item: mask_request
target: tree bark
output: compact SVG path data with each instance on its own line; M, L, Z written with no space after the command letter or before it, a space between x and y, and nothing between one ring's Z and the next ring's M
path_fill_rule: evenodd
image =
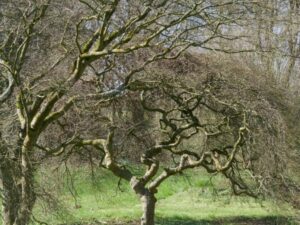
M17 217L16 218L13 225L25 225L29 224L32 213L33 208L36 200L36 196L34 191L33 182L33 173L31 169L27 170L29 171L26 171L21 180L21 197L20 206Z
M14 173L13 165L7 161L10 159L4 159L6 160L1 160L1 178L0 183L2 191L1 196L2 194L2 217L3 225L13 225L14 222L17 217L18 212L20 205L20 195L21 197L20 189L17 185L15 180L14 178L16 177Z
M25 225L29 224L32 211L36 198L34 187L34 169L30 162L30 158L28 155L29 149L25 149L26 145L23 145L20 155L18 149L16 149L15 159L12 159L9 155L7 149L1 149L0 154L3 157L0 157L0 184L2 199L2 217L3 225Z
M142 206L143 214L141 218L141 225L154 225L155 219L155 207L156 203L155 192L151 191L145 187L145 183L144 180L138 179L136 177L132 177L130 181L130 184L135 193L139 196Z
M28 135L24 138L23 143L23 145L21 149L20 162L21 163L20 168L21 172L20 183L21 194L19 211L13 225L25 225L29 224L32 213L33 208L36 201L36 197L34 187L34 169L32 165L33 161L31 159L33 142L34 143L36 139L33 137L29 135Z
M20 176L19 172L16 168L12 169L13 167L10 168L1 163L1 181L0 183L2 191L2 217L3 225L25 225L29 224L34 204L35 204L36 198L33 185L33 170L29 167L27 171L22 170L22 175Z
M141 225L154 225L155 223L155 209L156 201L157 201L154 194L147 190L146 189L145 194L144 194L140 197L142 205L143 213L141 220Z

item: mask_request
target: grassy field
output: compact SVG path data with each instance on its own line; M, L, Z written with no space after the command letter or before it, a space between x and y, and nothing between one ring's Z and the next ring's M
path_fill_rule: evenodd
M216 225L222 224L226 225L235 224L244 225L253 224L275 224L297 224L290 218L295 217L296 212L287 205L279 205L274 202L270 201L255 200L247 197L236 197L232 195L227 183L221 176L210 177L201 171L195 171L184 175L174 177L162 184L157 195L158 200L157 207L157 225ZM60 224L70 225L123 224L138 224L138 220L141 215L141 208L138 199L132 192L126 182L117 183L120 181L107 171L100 170L94 171L93 175L89 169L84 169L78 169L71 174L66 170L52 171L50 176L48 169L41 173L40 178L45 188L52 191L55 195L60 196L59 202L50 200L51 205L47 204L43 201L39 201L34 213L36 219L53 225Z

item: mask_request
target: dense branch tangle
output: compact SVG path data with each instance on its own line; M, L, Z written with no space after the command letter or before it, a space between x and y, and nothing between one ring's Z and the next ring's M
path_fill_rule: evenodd
M28 122L32 129L40 131L46 129L47 125L56 120L64 114L76 98L72 97L66 101L59 112L50 113L54 108L57 102L64 97L75 84L84 74L86 68L99 61L106 60L108 56L130 53L145 48L155 48L162 47L162 50L157 51L152 55L140 66L131 68L122 79L125 80L118 86L113 89L97 95L87 95L96 98L111 98L122 93L127 87L132 76L143 69L144 67L153 62L170 56L175 51L180 53L194 43L184 41L183 36L187 31L187 29L175 29L175 27L183 23L190 17L202 12L206 7L199 9L203 1L193 3L191 6L187 5L180 10L171 11L173 3L167 1L163 1L158 4L154 1L150 1L144 6L139 14L129 18L121 25L115 25L118 22L116 13L120 10L120 1L112 1L111 3L98 6L93 6L85 1L81 1L89 6L95 14L80 20L76 28L76 41L79 51L79 55L74 63L74 67L71 73L58 90L52 91L48 92L44 90L33 102L31 110L20 104L20 120L24 120L25 117L32 118ZM81 32L86 29L87 22L100 24L89 38ZM202 42L204 43L213 38L214 34ZM172 30L172 36L165 35L164 32L169 32ZM27 111L31 115L22 115ZM209 23L198 27L212 25ZM167 15L171 20L166 20ZM53 90L53 86L48 89ZM103 71L107 71L104 67ZM166 13L166 10L171 12Z
M115 1L105 4L94 5L85 1L80 1L92 9L93 15L82 18L78 23L76 27L76 41L79 53L72 71L58 88L50 87L38 94L32 99L26 100L23 89L20 93L18 104L18 114L23 130L29 129L32 133L32 143L35 143L40 133L46 129L48 125L62 117L77 99L83 99L78 96L68 96L72 88L83 76L88 67L96 68L98 62L104 61L109 57L114 58L121 54L126 54L147 48L154 48L154 53L139 66L131 66L122 78L123 82L116 87L98 94L89 93L85 95L94 99L110 99L123 93L128 87L133 76L149 64L160 59L176 57L184 50L195 43L185 40L184 36L189 30L186 26L182 29L177 27L185 23L188 18L198 16L203 20L208 19L205 22L192 25L192 29L201 29L215 30L211 35L200 42L197 40L197 46L204 44L216 37L221 37L217 30L222 19L217 17L217 21L211 21L206 11L218 6L210 5L206 6L205 1L198 1L189 3L164 1L158 3L155 1L150 1L139 9L137 15L129 16L120 26L118 17L121 1ZM89 36L87 29L87 22L97 24L96 29ZM96 75L106 76L106 72L110 72L113 69L100 68L105 73L98 73L96 70ZM55 111L60 100L64 101L60 105L58 111ZM175 5L181 6L177 10ZM168 35L171 31L172 35Z

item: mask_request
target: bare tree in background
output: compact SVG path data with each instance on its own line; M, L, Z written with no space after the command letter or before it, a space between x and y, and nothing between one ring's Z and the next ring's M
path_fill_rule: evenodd
M298 71L299 67L299 45L300 39L298 26L300 22L299 13L299 1L295 1L285 0L281 1L275 0L268 0L264 1L259 1L249 7L245 16L240 18L239 22L234 30L230 30L228 31L244 37L242 41L238 41L232 44L238 49L242 46L249 46L249 48L256 50L248 54L248 57L243 59L246 65L260 68L263 71L265 71L267 77L274 80L285 88L290 92L295 93L298 97L299 77ZM231 43L226 42L227 45L231 45Z

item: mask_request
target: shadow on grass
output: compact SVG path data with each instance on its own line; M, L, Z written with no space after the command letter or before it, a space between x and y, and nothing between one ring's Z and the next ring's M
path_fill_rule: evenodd
M297 225L297 223L292 221L291 219L283 217L263 217L259 218L243 217L237 217L225 218L221 219L221 218L209 220L195 220L188 218L180 217L176 218L172 217L174 218L157 218L156 221L156 225ZM129 225L138 225L141 223L138 221L133 221L127 222L117 221L109 223L105 222L106 223L102 223L98 221L93 221L95 222L85 223L75 223L71 225ZM68 224L60 224L63 225L70 225Z
M258 218L242 217L238 217L210 220L195 220L188 218L183 218L179 217L181 218L158 218L157 221L157 225L292 225L296 224L294 223L287 218L283 217L268 217Z

